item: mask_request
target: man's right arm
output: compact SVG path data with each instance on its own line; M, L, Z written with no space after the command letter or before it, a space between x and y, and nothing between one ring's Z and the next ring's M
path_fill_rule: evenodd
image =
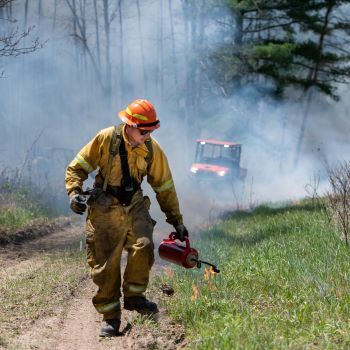
M154 157L148 172L147 180L150 184L156 193L156 197L161 209L165 214L167 218L167 222L172 225L173 225L176 231L177 238L183 241L190 235L183 223L182 215L179 208L179 203L172 176L166 156L158 144L153 140Z
M66 171L65 181L67 193L70 197L83 191L83 183L88 177L89 173L93 172L97 167L99 163L101 156L103 140L103 135L99 132L88 144L84 146L70 163L67 168Z

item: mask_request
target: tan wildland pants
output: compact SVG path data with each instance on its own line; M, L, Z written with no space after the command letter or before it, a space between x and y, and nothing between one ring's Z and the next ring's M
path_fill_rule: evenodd
M86 225L87 260L91 270L91 276L94 283L98 286L98 290L92 300L97 311L104 315L104 319L120 318L121 312L120 302L121 292L121 256L124 248L128 253L126 266L123 278L123 291L124 297L143 295L147 287L149 279L149 272L154 262L153 223L149 211L150 202L148 197L143 197L141 190L134 194L130 207L124 207L116 202L105 213L94 207L89 207Z

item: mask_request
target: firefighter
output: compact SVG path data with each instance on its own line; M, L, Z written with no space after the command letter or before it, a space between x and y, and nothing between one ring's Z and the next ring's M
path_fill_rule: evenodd
M146 299L144 295L149 281L149 273L154 261L153 227L155 223L149 213L150 199L142 194L141 183L145 176L155 192L161 210L165 213L167 222L175 227L178 239L183 241L188 234L179 209L179 204L167 158L160 146L151 136L152 132L161 126L154 107L148 100L138 98L118 114L123 123L102 130L79 152L66 169L66 189L70 199L70 207L76 213L82 215L88 206L86 226L87 260L90 267L91 276L98 289L92 300L94 306L103 316L100 336L116 336L119 332L121 313L120 297L122 288L123 294L124 309L137 311L142 314L151 315L158 313L157 304ZM98 169L93 189L88 192L89 196L83 190L83 183L94 169ZM121 282L121 255L124 248L128 254L122 285Z

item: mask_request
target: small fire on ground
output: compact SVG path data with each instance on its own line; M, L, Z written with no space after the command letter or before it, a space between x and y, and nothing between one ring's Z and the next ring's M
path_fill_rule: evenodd
M217 288L213 279L214 276L218 274L218 273L214 271L213 267L209 267L211 268L205 268L204 271L203 280L207 282L208 284L208 289L212 291L216 290ZM195 301L198 300L200 291L200 288L193 283L192 282L192 286L193 294L191 298L191 300Z

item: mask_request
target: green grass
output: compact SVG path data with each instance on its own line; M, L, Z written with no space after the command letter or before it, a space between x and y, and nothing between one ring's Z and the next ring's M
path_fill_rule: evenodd
M18 187L5 187L3 183L0 189L0 229L10 233L27 225L30 224L33 219L44 219L56 217L60 214L56 206L57 203L48 202L50 198L54 198L54 194L46 193L38 193L39 190L36 190L27 185L18 185Z
M216 262L221 273L206 280L201 269L186 270L176 267L174 277L162 276L158 282L171 284L175 290L175 295L165 301L169 313L177 321L183 323L186 327L190 341L188 348L203 349L350 349L350 273L349 250L330 227L322 211L304 202L303 204L281 208L260 207L251 213L237 213L229 216L212 226L198 237L192 239L192 245L199 249L201 259ZM194 287L199 288L199 297L192 301Z
M132 322L133 326L142 326L150 330L154 330L159 329L159 324L149 316L143 315L139 315L135 318L134 318Z
M28 223L36 217L40 216L35 214L36 213L26 208L16 207L11 206L13 207L2 207L0 213L0 226L3 228L13 229L17 229L24 226L24 225Z
M0 289L0 343L5 344L12 337L18 334L30 324L40 317L55 314L64 301L71 297L73 292L87 276L87 271L84 252L66 250L48 255L44 255L39 259L32 260L6 274L1 280Z

